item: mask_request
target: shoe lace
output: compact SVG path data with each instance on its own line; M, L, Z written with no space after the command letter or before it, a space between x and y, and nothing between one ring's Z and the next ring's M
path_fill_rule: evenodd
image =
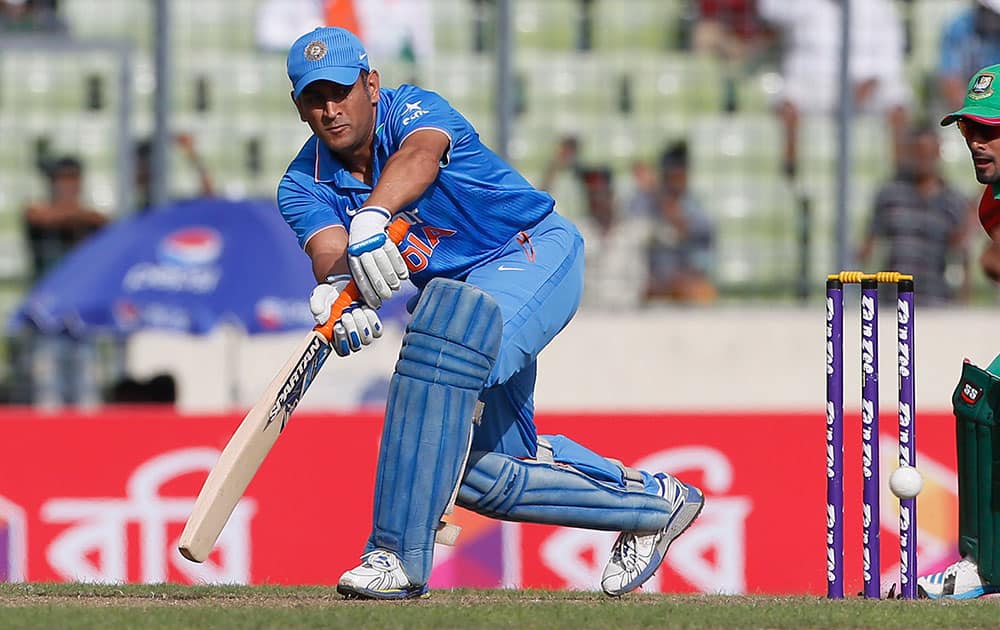
M393 568L389 554L387 552L379 550L375 550L361 556L364 564L372 568L383 571L388 571Z
M635 571L637 567L637 555L638 553L636 536L632 535L625 538L620 546L615 549L614 554L615 559L627 570L631 572Z

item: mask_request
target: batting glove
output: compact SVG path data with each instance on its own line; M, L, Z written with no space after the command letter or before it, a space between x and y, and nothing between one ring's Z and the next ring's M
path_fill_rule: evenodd
M382 325L376 312L364 304L354 303L351 307L345 309L340 319L334 324L331 342L334 350L340 356L345 356L358 351L364 346L370 345L374 340L382 336ZM327 282L319 284L312 291L309 302L310 308L317 325L325 324L330 317L332 305L351 278L345 275L327 277Z
M399 289L402 281L408 278L409 272L397 246L389 240L385 231L390 214L385 208L374 206L365 206L353 212L351 220L347 253L349 268L365 303L373 309L379 308L384 300L390 297L392 292Z

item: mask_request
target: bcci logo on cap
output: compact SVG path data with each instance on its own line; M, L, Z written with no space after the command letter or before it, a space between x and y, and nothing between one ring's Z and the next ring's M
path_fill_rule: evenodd
M982 99L990 97L994 94L993 84L995 76L991 73L983 73L977 76L967 96L973 99Z
M215 261L221 253L223 240L220 234L212 228L201 226L195 226L178 230L169 234L161 241L158 252L162 261L183 266L198 266L207 265Z
M304 57L309 61L315 62L321 60L327 54L327 47L325 43L318 40L314 40L305 46L304 51Z

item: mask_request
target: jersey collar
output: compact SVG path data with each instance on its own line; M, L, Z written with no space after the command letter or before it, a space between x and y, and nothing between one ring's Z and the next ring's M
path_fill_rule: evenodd
M315 153L314 166L314 182L319 183L328 183L342 189L371 190L371 187L355 178L332 154L314 134ZM376 116L373 151L376 163L375 167L376 171L380 170L378 164L378 156L380 151L385 145L385 134L386 102L381 98L376 107Z

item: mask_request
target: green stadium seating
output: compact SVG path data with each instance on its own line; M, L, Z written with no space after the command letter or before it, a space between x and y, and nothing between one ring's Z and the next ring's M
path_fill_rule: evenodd
M577 38L580 4L578 0L520 0L514 4L514 44L520 50L571 51L577 49Z
M658 52L677 49L678 43L679 21L685 8L685 2L664 0L632 0L628 2L622 2L615 0L597 0L594 4L594 49L601 53L645 51Z
M593 0L591 51L579 52L579 0L513 0L514 67L519 111L511 129L510 158L530 180L538 182L561 135L578 135L584 163L611 166L621 195L626 195L633 161L654 159L669 140L689 140L692 186L720 224L718 280L726 291L762 295L789 279L788 261L796 256L798 198L781 173L781 130L772 110L778 69L771 65L734 72L712 57L693 56L681 50L689 7L683 0ZM191 133L220 193L272 196L281 173L309 133L290 106L283 54L257 50L254 23L259 0L172 0L171 130ZM22 238L15 221L25 201L42 195L42 181L35 170L35 144L47 137L54 153L75 153L87 163L87 193L109 213L115 204L117 69L113 56L102 53L7 53L0 57L0 245ZM469 0L433 0L435 60L418 69L400 62L377 66L389 87L417 76L421 84L442 94L474 123L487 144L495 144L496 60L491 52L475 53L476 11L483 10L486 45L494 38L494 6ZM153 125L152 79L153 3L148 0L60 0L59 9L74 36L84 39L122 39L133 45L133 136L146 137ZM814 235L810 260L816 270L830 267L834 226L836 143L835 120L806 118L800 134L800 187L812 201ZM881 118L859 117L852 132L850 222L852 238L861 238L870 213L871 195L891 173L887 130ZM917 93L935 66L940 29L969 0L900 0L897 7L909 19L913 37L906 75ZM952 128L941 131L944 175L972 195L979 189L970 176L967 149ZM171 151L171 185L179 195L197 190L196 174L177 151ZM0 256L0 315L9 294L7 280L24 269ZM87 76L99 77L105 102L100 111L89 110ZM247 163L250 146L257 148L258 165Z

